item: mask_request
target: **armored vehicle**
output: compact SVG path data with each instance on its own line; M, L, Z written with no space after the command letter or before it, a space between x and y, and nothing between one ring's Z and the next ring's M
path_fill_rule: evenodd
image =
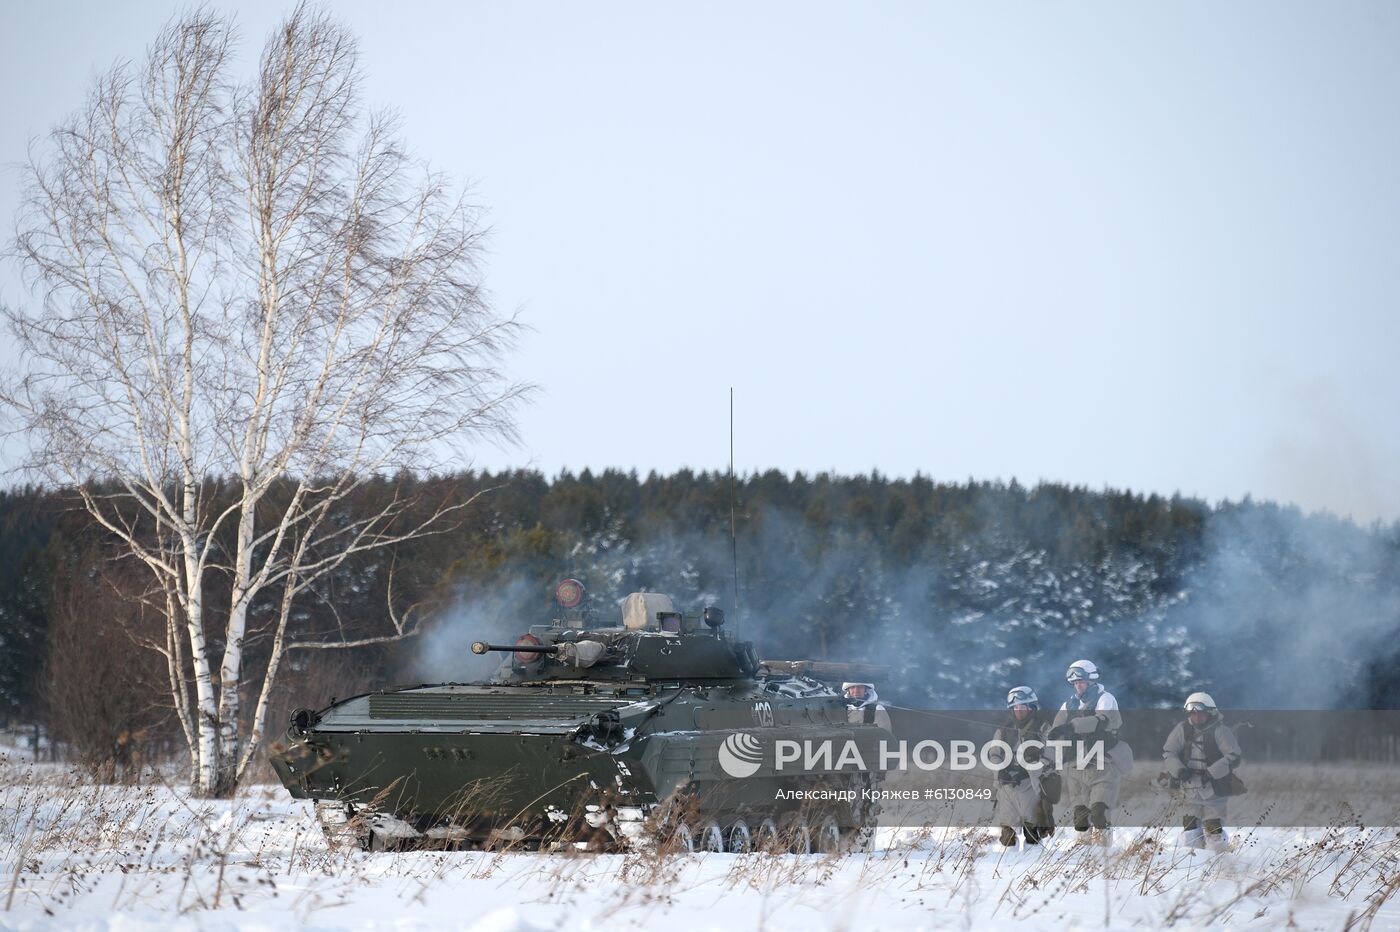
M490 682L425 685L374 692L292 715L291 729L270 755L273 766L293 797L312 800L331 843L375 849L424 846L549 848L583 844L607 851L645 843L712 851L833 851L862 842L873 823L877 802L879 743L891 737L883 728L850 720L843 698L819 679L760 663L751 644L729 637L720 608L684 615L665 594L642 592L624 598L618 624L599 623L578 580L566 580L555 589L559 615L506 645L475 642L473 653L505 655Z

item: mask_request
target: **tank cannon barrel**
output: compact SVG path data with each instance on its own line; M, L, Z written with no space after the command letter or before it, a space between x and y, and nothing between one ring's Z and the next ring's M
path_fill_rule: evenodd
M507 652L545 654L556 654L561 650L559 645L515 644L511 645L494 645L479 641L474 641L471 646L472 653L480 655L489 652Z

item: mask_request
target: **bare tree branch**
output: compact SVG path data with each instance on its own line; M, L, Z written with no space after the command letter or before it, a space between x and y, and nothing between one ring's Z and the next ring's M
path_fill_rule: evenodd
M425 465L467 439L514 437L513 410L529 389L506 380L498 367L521 325L492 311L481 286L478 261L484 236L477 211L447 181L410 160L391 115L364 108L357 41L327 14L300 4L269 39L250 83L229 75L232 22L201 9L169 22L138 66L122 65L98 79L85 105L50 134L46 149L31 157L25 203L13 247L42 306L3 309L23 356L23 370L0 385L0 395L30 439L30 469L50 481L77 486L87 512L154 580L148 606L166 618L165 635L148 646L165 658L172 693L202 793L227 793L241 776L262 736L268 703L285 651L385 643L416 630L391 605L385 631L340 631L337 640L297 631L297 603L357 555L393 548L442 528L471 501L427 507L397 494L368 514L346 514L353 495L376 478ZM250 612L273 610L271 654L261 669L246 669ZM211 606L208 581L227 573L228 602ZM244 688L261 683L249 726L242 705Z

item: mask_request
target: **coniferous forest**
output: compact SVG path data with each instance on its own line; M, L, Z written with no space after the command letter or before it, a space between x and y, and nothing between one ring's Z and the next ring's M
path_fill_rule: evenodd
M769 472L738 477L735 489L739 591L734 607L729 476L683 470L671 475L582 471L549 478L532 471L387 477L367 483L346 504L346 521L398 494L424 510L477 497L436 534L348 561L297 606L300 628L322 639L374 630L389 604L422 618L419 635L399 642L336 650L290 651L273 714L390 684L483 678L491 668L467 651L472 639L510 638L551 617L553 583L566 576L585 581L599 622L613 622L620 597L641 589L667 592L688 613L712 603L727 610L733 635L755 641L761 658L870 661L888 668L878 685L883 697L901 705L952 708L997 707L1009 686L1027 684L1058 704L1068 663L1093 658L1124 706L1170 706L1195 689L1208 689L1224 708L1395 708L1400 700L1400 532L1261 502L1222 503L1057 485ZM104 760L138 738L149 748L175 748L162 623L142 570L93 524L71 491L25 488L0 493L0 720L43 727L59 745L88 760ZM248 651L264 649L277 595L254 607ZM233 491L212 480L205 494L215 499Z

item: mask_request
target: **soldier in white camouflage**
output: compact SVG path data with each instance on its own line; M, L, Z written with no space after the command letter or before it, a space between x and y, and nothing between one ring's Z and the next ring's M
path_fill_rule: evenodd
M845 700L848 713L848 720L853 724L872 724L891 731L891 720L888 711L880 701L873 683L863 682L844 682L842 686L842 694Z
M1180 844L1186 847L1223 851L1228 845L1228 835L1224 828L1228 796L1241 794L1245 789L1235 772L1242 760L1240 745L1210 695L1202 691L1189 695L1183 706L1187 716L1185 721L1178 723L1168 737L1163 747L1164 771L1159 779L1182 794L1186 807Z
M1038 697L1032 688L1019 685L1008 692L1006 702L1010 715L994 734L994 739L1005 743L1013 751L1008 765L996 772L996 812L1000 827L1000 843L1008 847L1016 845L1018 831L1022 834L1027 845L1036 845L1054 831L1049 803L1045 799L1041 781L1044 768L1041 749L1049 730L1049 721L1042 712ZM1022 767L1021 760L1032 766Z
M1116 697L1099 682L1100 674L1096 665L1088 660L1077 660L1069 668L1065 677L1075 691L1057 713L1049 736L1051 740L1074 742L1065 753L1063 772L1066 792L1071 806L1076 842L1106 844L1110 841L1109 811L1117 802L1123 777L1132 770L1132 751L1118 736L1122 721ZM1103 755L1086 754L1081 762L1079 746L1087 750L1102 745Z

